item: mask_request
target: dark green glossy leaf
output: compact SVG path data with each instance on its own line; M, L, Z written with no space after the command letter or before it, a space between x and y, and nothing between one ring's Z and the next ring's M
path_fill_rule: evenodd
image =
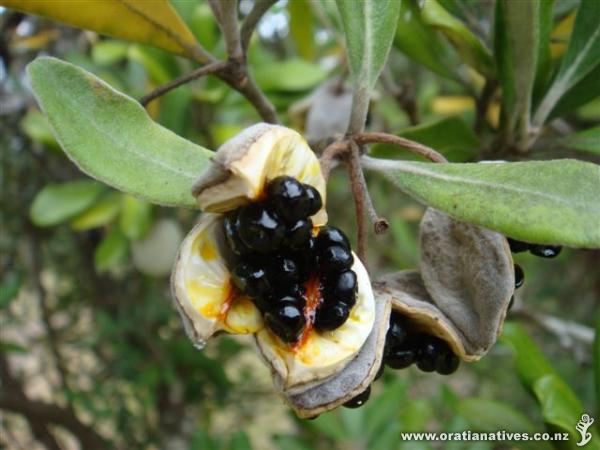
M120 190L155 203L173 206L195 207L195 201L190 192L190 187L198 175L208 164L211 152L183 139L153 122L142 107L134 100L118 92L91 74L77 67L53 58L39 58L28 66L29 77L37 99L49 119L58 140L69 157L87 174Z
M573 160L538 161L511 163L497 163L437 164L364 158L365 166L383 173L400 188L421 202L446 212L455 218L498 231L513 238L534 243L559 244L576 247L591 248L600 247L600 197L600 165Z
M360 89L371 89L375 84L385 64L394 36L399 14L401 2L396 0L336 0L341 17L345 33L348 58L351 72L354 77L356 86Z
M81 213L91 206L101 194L105 191L105 187L99 183L88 180L83 180L66 183L46 185L36 196L30 208L30 218L35 225L42 226L53 226L67 221Z

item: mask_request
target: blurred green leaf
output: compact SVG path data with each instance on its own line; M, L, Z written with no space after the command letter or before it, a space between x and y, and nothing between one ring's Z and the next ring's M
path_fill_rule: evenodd
M261 88L267 91L285 91L294 92L307 90L316 86L322 82L327 76L327 72L318 65L302 59L287 59L289 60L274 62L268 65L260 65L254 69L254 74L257 82Z
M1 342L0 340L0 353L16 353L23 354L28 353L28 348L21 345L11 341L2 340Z
M412 59L439 75L452 79L456 79L457 77L453 70L457 65L452 64L445 44L429 26L425 25L421 17L419 9L414 0L403 0L400 7L399 20L394 40L394 46Z
M396 0L365 0L361 1L349 0L336 0L342 21L346 38L346 47L350 69L357 89L371 89L375 84L386 62L397 26L401 2Z
M126 58L129 45L123 42L115 40L103 40L93 44L91 51L91 57L95 64L106 66L115 64Z
M189 446L190 450L221 450L219 443L211 438L205 431L199 429L193 435Z
M243 431L238 431L231 437L229 445L229 450L252 450L252 446L248 437Z
M563 140L564 145L570 148L596 154L600 154L600 126L595 127L566 136Z
M33 223L38 226L53 226L67 221L81 213L91 206L96 200L105 190L104 186L94 181L86 180L77 181L60 184L50 184L45 186L36 196L30 208L30 217Z
M315 419L310 421L309 427L317 430L335 441L343 441L347 439L347 434L339 419L338 415L334 412L328 412L320 415Z
M60 146L53 135L52 130L47 118L43 114L36 110L29 110L21 122L20 125L23 131L31 140L47 147L53 150L60 150Z
M599 313L596 322L595 336L594 343L594 351L593 355L594 373L595 386L596 400L596 407L597 411L600 411L600 315Z
M5 271L4 275L0 283L0 310L6 308L10 303L18 294L20 290L22 283L21 277L18 273Z
M120 218L120 226L121 230L126 237L131 240L137 240L143 237L148 231L152 224L152 206L148 203L128 195L124 195L122 198L122 210Z
M290 16L290 33L298 54L303 58L310 61L315 58L315 49L312 8L310 2L306 0L296 0L288 3L288 8Z
M542 414L545 422L555 426L571 435L571 439L566 443L569 447L574 449L578 448L575 444L580 438L579 434L575 432L575 426L580 420L582 415L585 411L580 401L576 396L568 385L558 376L553 374L549 374L540 378L534 383L533 388L535 394L542 409ZM599 440L593 436L592 439L585 448L596 449L600 448Z
M94 256L94 261L97 272L103 272L113 268L124 261L128 251L128 241L124 234L117 228L115 228L105 237L95 251Z
M115 192L111 192L103 196L92 206L85 211L74 218L69 225L75 230L80 231L98 227L108 224L116 217L119 212L121 205L121 194Z
M153 83L158 85L166 83L179 75L174 56L146 46L138 45L130 45L128 49L127 55L129 59L138 63L146 70L149 78Z
M509 0L498 0L496 4L495 25L495 56L498 69L498 75L502 92L502 128L507 142L512 142L513 137L519 139L526 138L529 134L530 122L531 102L537 63L539 40L541 0L533 0L521 2L516 2Z
M187 130L191 123L192 113L191 103L192 99L191 89L188 84L172 91L162 97L160 103L160 109L158 121L161 125L179 135L185 135Z
M435 0L425 0L421 14L423 21L430 26L444 34L449 41L455 48L465 62L487 78L491 78L495 77L495 71L493 59L489 51L479 39L458 19L453 16L447 11Z
M556 373L552 366L548 362L536 344L518 323L508 322L504 325L503 333L500 338L501 342L509 346L513 351L515 355L515 363L518 374L523 383L528 389L533 390L534 385L537 380L547 375L555 375Z
M553 26L555 0L539 0L539 18L538 22L539 26L538 39L536 72L534 86L534 99L539 99L545 92L551 79L553 72L553 63L551 55L550 38ZM535 105L538 105L536 100Z
M219 35L219 29L217 23L208 2L204 2L197 5L196 4L190 20L190 26L192 31L200 43L209 51L213 50L218 41ZM194 2L183 0L182 3L186 3L194 5Z
M559 117L580 107L591 103L595 100L600 99L600 83L596 80L600 79L600 64L595 69L590 72L587 76L562 96L552 111L549 118L551 119ZM596 115L596 120L598 117L598 112Z
M185 24L167 0L156 0L150 3L146 2L137 2L130 0L105 0L101 2L92 2L76 5L70 0L55 0L51 2L20 0L1 0L0 5L31 14L35 14L50 18L73 26L132 41L152 45L177 54L191 56L196 55L197 44L194 37ZM162 29L167 29L170 33L164 33Z
M116 91L94 76L77 67L53 58L38 58L28 66L29 76L38 101L49 119L66 153L86 173L120 190L159 204L177 206L195 207L195 201L189 191L191 185L203 168L207 166L211 152L179 137L151 121L143 107L132 99Z
M390 423L397 422L397 418L400 410L400 406L404 404L407 386L406 380L397 377L392 384L386 385L385 389L377 398L373 399L365 405L365 426L364 433L369 440L375 439ZM373 447L377 449L382 447Z
M314 450L314 447L308 442L306 442L299 437L295 436L285 436L277 435L272 438L278 449L283 450Z
M364 158L364 166L381 172L401 189L418 200L448 213L458 219L498 231L513 238L534 243L557 244L588 248L600 248L600 196L600 166L575 160L537 161L510 163L493 163L439 164L384 160Z
M596 0L581 0L573 30L567 51L563 59L559 70L550 88L541 102L534 116L534 124L539 126L543 124L558 102L565 93L583 79L600 64L600 16L600 3Z

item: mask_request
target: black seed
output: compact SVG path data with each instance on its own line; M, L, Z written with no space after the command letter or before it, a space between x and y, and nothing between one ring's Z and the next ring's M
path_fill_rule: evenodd
M343 325L349 316L349 309L347 305L343 303L337 303L332 305L324 304L319 307L316 312L315 322L314 325L317 330L322 331L331 331Z
M382 362L375 376L374 380L378 380L383 375L385 367L385 364Z
M371 387L369 386L368 385L367 389L342 405L348 408L358 408L364 405L368 400L370 396L371 391Z
M320 229L316 239L316 245L318 250L324 250L328 247L334 245L338 245L350 250L350 244L347 237L345 235L341 230L335 227L329 226L325 226Z
M292 177L286 176L281 176L272 180L267 187L267 194L270 201L274 204L278 211L289 223L293 223L300 219L309 217L310 202L305 189L304 185Z
M302 311L295 303L281 302L274 308L265 314L265 321L267 325L279 338L285 342L293 342L297 340L305 324L305 318Z
M223 223L224 232L228 246L231 250L231 251L237 255L243 255L251 252L250 248L244 244L239 235L240 224L239 219L239 210L235 210L235 211L225 216Z
M319 267L323 274L327 274L344 271L350 269L354 261L352 253L347 248L337 245L332 245L319 252L317 258Z
M308 201L308 215L311 216L317 213L321 209L322 205L322 199L320 194L317 189L310 185L304 184Z
M286 235L284 239L284 245L291 249L299 249L309 245L308 242L311 238L312 234L312 221L309 219L301 219L297 221L286 230Z
M253 265L248 263L240 263L231 271L231 278L234 285L239 291L251 297L261 297L266 295L271 290L271 286L268 279L266 271L262 268Z
M273 286L281 286L283 287L298 283L300 275L299 268L296 262L292 258L288 257L277 256L272 258L267 264L267 272Z
M270 310L276 310L284 305L292 305L296 307L302 311L306 305L306 300L303 296L299 295L290 294L287 294L276 297L272 297Z
M390 325L387 332L386 339L386 345L389 340L393 345L398 345L404 343L408 336L408 332L405 318L397 312L392 312L390 319Z
M521 287L524 283L525 275L523 270L521 266L517 264L514 265L515 279L515 289L517 289Z
M437 359L443 347L444 343L440 340L432 336L425 336L422 338L416 340L421 342L417 350L416 361L417 367L424 372L431 372L435 370Z
M311 236L304 246L289 253L290 257L296 261L300 270L300 275L302 279L306 279L314 272L316 272L317 259L315 249L315 239Z
M507 239L511 252L516 253L524 252L525 251L529 250L530 246L528 243L512 239L513 238L507 238Z
M537 256L547 258L553 258L559 255L562 249L562 246L542 245L531 245L530 249L530 253Z
M415 361L416 357L416 353L415 349L410 347L411 346L403 345L402 346L392 347L388 352L385 357L385 364L393 369L403 369L410 366Z
M264 253L276 250L282 242L285 232L285 228L276 212L264 204L258 203L252 203L241 208L239 215L240 226L239 233L241 239L247 246L256 251Z
M349 270L323 278L325 302L334 303L338 301L345 302L351 309L356 302L357 284L357 278L355 272Z
M436 366L435 370L440 374L444 375L448 375L454 373L458 369L460 362L458 357L446 346L445 351L440 352L436 362Z

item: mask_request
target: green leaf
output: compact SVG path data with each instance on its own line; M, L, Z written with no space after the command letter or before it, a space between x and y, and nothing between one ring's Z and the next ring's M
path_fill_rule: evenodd
M257 82L261 88L267 91L279 91L294 92L307 90L316 86L326 79L328 73L318 65L301 59L295 58L256 67L254 74Z
M445 44L429 26L425 25L421 17L420 10L414 1L410 0L402 0L400 8L399 20L394 41L394 46L412 59L439 75L452 79L457 79L457 75L452 71L456 66L448 54L448 49Z
M20 125L23 131L31 140L40 144L46 146L50 149L60 151L60 146L56 140L52 132L52 129L46 117L37 110L29 110L21 122Z
M103 226L111 222L117 215L120 209L121 198L121 194L115 192L111 192L101 198L91 207L76 217L71 222L71 227L75 230L80 231Z
M137 240L143 237L148 231L152 224L152 208L150 204L133 197L125 195L122 199L122 211L120 219L120 226L121 230L126 237L131 240Z
M477 37L458 19L453 16L447 11L435 0L425 0L421 14L422 18L425 23L444 34L449 41L455 48L465 62L487 78L493 78L495 74L494 62L489 51Z
M106 189L102 185L96 182L88 180L84 180L58 184L50 184L45 186L36 196L30 208L30 218L35 225L43 227L48 226L53 226L67 221L81 213L91 206L102 193Z
M538 99L545 93L553 73L553 64L550 45L550 37L553 26L555 0L539 0L539 27L537 53L537 60L536 75L534 85L534 99Z
M563 142L565 146L574 149L584 151L595 154L600 154L600 126L599 126L572 134L564 138Z
M252 450L252 446L248 437L243 431L239 431L232 435L229 446L229 450Z
M4 341L0 341L0 353L16 353L23 354L28 353L28 351L27 347L25 347L17 343L11 341L7 341L3 340Z
M544 376L556 374L555 370L549 363L539 348L519 324L510 322L504 324L503 333L500 338L501 342L509 346L513 351L515 355L515 364L520 379L529 390L532 390L535 383Z
M570 387L557 375L546 375L535 382L533 389L540 405L542 410L542 415L545 422L569 433L572 436L568 443L574 449L579 448L574 443L578 441L581 436L576 431L574 427L579 421L585 411L580 401ZM596 449L600 448L600 442L595 435L585 448Z
M208 164L211 152L179 137L151 121L146 112L136 101L116 91L93 75L77 67L53 58L39 58L28 66L28 73L37 99L48 118L63 149L82 171L120 190L155 203L172 206L195 207L195 202L190 192L191 184Z
M303 58L307 60L313 60L315 56L315 48L313 24L313 17L311 4L306 0L296 0L288 3L288 7L290 18L290 34L298 54Z
M104 272L114 267L123 262L128 252L128 241L124 234L117 228L115 228L105 237L95 251L94 256L94 261L97 272Z
M0 310L8 306L13 299L16 298L19 293L22 283L21 277L18 273L14 272L5 272L4 276L0 284Z
M385 391L366 405L365 432L366 437L370 440L374 439L382 432L388 424L393 423L399 414L400 406L404 403L403 400L406 396L407 385L406 380L398 378L390 385L386 386Z
M309 424L307 425L335 441L343 441L347 438L346 433L337 415L331 411L320 415Z
M539 126L545 122L554 107L564 94L573 87L600 64L600 17L600 3L596 0L581 0L580 5L567 51L564 57L557 75L554 80L552 85L539 106L534 117L534 124Z
M556 244L587 248L600 248L600 196L600 166L590 163L573 160L537 161L509 163L493 163L439 164L385 160L363 157L363 163L366 168L380 171L401 189L421 202L446 212L456 218L498 231L513 238L534 243Z
M600 99L600 85L597 81L600 77L600 65L599 65L583 79L563 95L550 114L549 119L559 117L584 105Z
M345 34L350 70L355 80L355 85L360 89L370 90L375 84L386 62L394 36L398 20L401 2L397 0L336 0L341 17Z
M126 58L129 45L126 43L116 40L104 40L98 42L93 45L91 55L94 63L102 66L106 66L118 63L119 62Z
M600 315L599 313L597 318L596 323L595 335L593 357L595 386L596 400L596 410L600 412Z
M156 0L152 2L142 2L130 0L106 0L76 5L70 0L37 1L25 0L0 0L0 6L4 6L31 14L36 14L77 27L94 31L119 38L150 45L175 53L192 57L197 55L198 44L184 22L167 0Z
M502 91L502 125L504 136L507 142L512 142L513 138L522 139L529 136L531 103L537 64L540 24L540 0L534 0L519 2L508 0L500 0L496 3L495 26L495 54L498 70L498 75Z

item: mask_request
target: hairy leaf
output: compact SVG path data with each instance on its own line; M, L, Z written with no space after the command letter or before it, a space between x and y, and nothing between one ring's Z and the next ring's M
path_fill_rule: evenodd
M59 184L50 184L45 186L36 196L30 208L30 218L35 225L42 226L53 226L67 221L88 209L102 193L105 189L102 185L93 181L85 180Z
M191 185L200 172L208 165L211 152L180 137L153 122L142 107L134 100L116 91L96 77L80 68L53 58L39 58L28 66L28 72L35 95L42 109L48 117L57 139L67 154L85 173L122 191L158 204L191 207L196 205L190 191Z
M495 73L494 64L490 52L476 36L458 19L453 16L447 11L435 0L426 0L421 14L424 22L443 33L461 56L465 62L487 78L493 78Z
M558 244L576 247L593 248L600 247L600 197L600 166L590 163L573 160L537 161L512 163L448 164L438 164L383 160L365 157L363 161L365 167L382 172L401 189L422 202L444 211L456 218L498 231L513 238L533 243Z
M534 119L535 125L542 125L546 120L554 107L563 95L591 72L600 62L600 15L600 3L596 0L582 0L578 12L567 52L564 57L558 73L551 87L537 109Z
M0 5L15 9L26 13L39 15L77 27L94 31L115 37L154 46L180 55L189 56L197 55L198 44L182 19L173 8L168 0L155 0L151 2L145 2L130 0L102 0L73 2L72 0L0 0Z
M341 17L346 37L347 50L350 68L355 80L356 86L366 89L372 88L385 64L393 39L398 20L401 1L394 0L336 0Z

